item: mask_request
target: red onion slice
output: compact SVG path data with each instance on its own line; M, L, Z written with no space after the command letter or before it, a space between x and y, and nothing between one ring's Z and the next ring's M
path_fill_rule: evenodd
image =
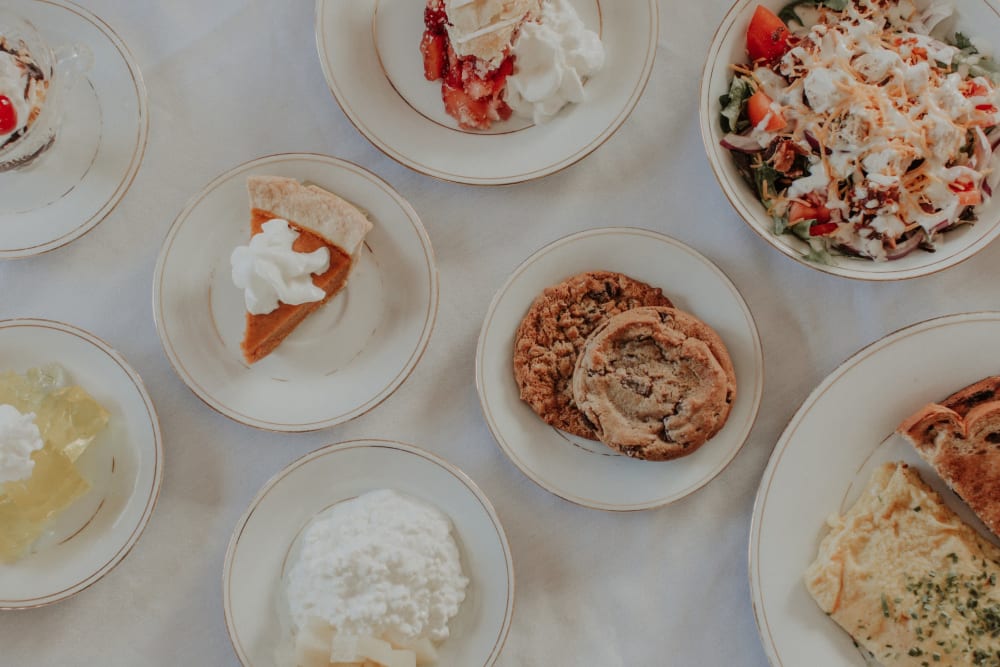
M756 140L747 135L741 135L733 133L729 133L721 140L720 145L728 150L746 153L754 153L761 152L763 149Z
M924 230L918 230L893 249L888 250L886 256L887 260L897 260L906 256L918 248L924 238Z

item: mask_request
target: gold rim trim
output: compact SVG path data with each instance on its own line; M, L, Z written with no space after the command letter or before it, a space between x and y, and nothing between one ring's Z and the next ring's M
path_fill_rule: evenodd
M71 0L34 0L36 1L64 9L91 23L101 32L105 34L122 57L132 79L136 94L138 109L138 123L136 145L123 179L109 198L94 215L73 230L55 239L33 246L11 249L0 249L0 260L13 259L22 259L38 256L61 248L86 235L94 229L116 209L133 183L141 167L148 142L149 122L148 97L143 77L131 51L123 39L102 19Z
M223 603L227 634L236 656L244 667L252 667L239 639L232 617L231 589L232 563L242 535L258 506L277 484L297 469L319 458L349 450L375 448L392 450L419 457L442 468L454 477L474 495L491 521L504 554L507 577L507 595L505 612L498 636L483 667L493 665L498 658L505 644L513 617L515 593L515 573L512 553L504 529L493 504L476 483L458 467L439 456L414 445L387 439L366 439L362 438L326 445L293 461L267 481L251 502L244 514L237 523L226 551L223 570Z
M439 304L440 283L436 257L429 235L420 218L409 202L383 179L357 164L340 158L314 153L280 153L253 159L226 171L215 178L190 200L172 224L163 242L154 272L153 289L153 305L154 323L165 355L177 375L206 406L221 415L239 423L255 428L276 433L307 433L329 428L365 415L379 406L404 384L422 360L434 331ZM299 423L283 423L256 419L221 403L198 383L184 365L172 344L166 330L162 308L162 297L165 268L168 256L179 230L189 216L206 197L225 182L255 167L266 164L298 160L312 161L325 165L347 170L367 180L380 189L398 205L420 239L426 262L429 297L421 335L412 353L395 377L367 401L340 415L315 422Z
M763 391L765 367L762 347L757 326L749 307L733 281L716 265L703 255L689 246L662 233L635 227L604 227L570 234L547 244L531 255L514 270L496 293L489 307L478 339L476 361L476 387L485 421L495 441L506 456L524 475L551 494L582 507L611 512L634 512L661 508L680 501L706 486L724 472L742 450L748 440L758 417ZM563 491L530 468L515 454L513 449L502 435L486 396L483 363L486 341L497 307L517 278L525 271L550 252L580 239L607 234L624 234L640 236L657 240L689 254L718 274L740 305L750 332L755 364L759 371L751 399L751 415L739 443L721 465L703 479L667 497L630 505L613 505L584 499Z
M659 8L657 0L649 0L648 8L650 12L648 50L635 90L627 99L623 108L607 128L596 135L595 140L575 153L554 163L532 171L508 176L480 178L472 178L448 172L424 165L390 147L364 124L343 95L330 66L330 59L322 33L326 3L344 0L317 0L315 16L315 36L320 62L329 90L349 121L359 133L389 158L409 169L447 183L488 187L500 187L514 185L559 173L573 166L591 154L611 139L633 112L647 87L655 62L659 36ZM603 31L603 12L601 18Z
M768 622L760 571L760 538L766 505L775 474L793 436L807 415L821 398L849 372L883 350L905 339L944 327L965 324L971 322L1000 322L1000 312L986 310L946 315L932 318L899 328L866 345L842 362L821 381L800 404L782 432L770 456L757 491L751 517L750 536L748 543L748 575L752 606L759 637L770 663L779 667L784 667Z
M163 471L163 457L162 438L159 420L152 401L140 377L119 352L102 339L87 331L59 321L37 318L15 318L0 321L0 330L23 327L48 329L75 337L98 348L119 367L133 384L146 410L153 438L153 460L152 483L146 503L135 527L120 549L94 572L78 582L59 591L34 598L15 600L0 600L0 611L17 611L42 607L73 597L99 581L126 558L138 542L147 525L159 498Z

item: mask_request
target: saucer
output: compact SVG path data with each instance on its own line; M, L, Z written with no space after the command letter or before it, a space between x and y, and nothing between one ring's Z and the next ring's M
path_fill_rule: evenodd
M415 446L386 440L358 440L324 447L289 465L264 485L236 526L226 554L223 575L223 601L227 630L238 658L245 667L272 667L280 641L278 600L282 574L296 538L313 516L337 503L377 489L390 488L432 504L451 519L464 573L470 580L465 599L449 625L450 637L439 646L440 665L492 666L503 647L513 615L514 571L509 544L494 508L476 484L452 464Z
M73 596L96 582L126 557L141 535L156 504L163 471L163 452L158 420L153 404L139 376L115 350L93 335L69 325L41 319L0 320L0 372L14 371L19 373L54 362L64 367L73 383L82 386L111 413L109 424L76 463L92 488L53 520L36 544L36 550L12 564L0 564L0 609L27 609L54 603Z
M464 131L445 113L441 98L441 83L426 81L419 46L424 30L424 2L417 0L316 0L316 38L321 64L330 88L346 115L362 134L387 155L415 171L447 181L477 185L503 185L533 180L565 169L593 152L611 137L631 113L644 90L654 63L659 29L657 0L610 3L606 0L571 0L586 26L600 34L608 55L605 67L586 82L586 101L566 108L547 124L536 126L515 117L486 132Z
M308 154L282 154L256 159L222 174L194 197L174 222L161 249L154 277L153 295L155 324L167 357L184 382L213 409L245 425L273 431L309 431L330 427L370 411L400 386L414 369L429 341L438 305L438 274L429 238L414 209L382 179L355 165L332 157ZM373 223L347 287L308 318L271 354L250 367L239 350L245 324L245 296L231 281L230 256L234 248L249 241L249 214L246 177L255 173L291 177L334 192L366 212Z
M149 120L145 85L138 67L126 44L103 20L69 0L20 0L11 8L33 24L50 44L77 43L86 46L94 55L94 66L67 92L66 112L55 143L28 168L0 174L0 259L23 258L47 252L70 243L90 231L117 206L137 174L146 146Z
M743 297L723 272L697 251L662 234L635 228L602 228L577 233L546 246L523 262L496 294L485 318L477 347L476 382L485 419L501 449L522 472L545 489L573 503L592 508L613 511L643 510L663 506L688 496L714 479L736 456L749 435L759 409L763 383L763 354L756 326ZM736 399L724 428L690 456L666 462L641 461L621 456L601 443L570 435L545 424L520 398L513 372L514 333L536 297L546 288L579 273L595 270L617 271L662 289L678 309L691 313L712 327L724 341L735 368L737 384Z

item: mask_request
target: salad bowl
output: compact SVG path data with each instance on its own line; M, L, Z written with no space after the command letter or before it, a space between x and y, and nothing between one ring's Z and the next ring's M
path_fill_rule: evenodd
M976 220L973 224L960 224L945 233L934 235L934 249L930 251L913 244L890 259L875 260L838 253L817 252L814 245L791 233L776 234L776 223L758 196L757 190L743 178L727 141L727 130L722 123L723 97L729 93L734 74L733 65L748 64L747 42L748 28L760 5L777 14L790 5L786 0L738 0L726 15L714 36L703 73L700 95L700 128L709 163L726 197L750 228L781 253L814 269L847 278L872 281L890 281L914 278L939 272L969 259L1000 235L1000 195L989 197L988 187L983 202L975 208ZM992 0L916 0L918 8L944 17L932 34L942 33L950 39L959 31L978 44L990 44L995 57L1000 51L1000 2ZM990 159L995 181L999 161L997 141L1000 131L994 129L990 136L992 145L986 157ZM799 3L796 8L818 3Z

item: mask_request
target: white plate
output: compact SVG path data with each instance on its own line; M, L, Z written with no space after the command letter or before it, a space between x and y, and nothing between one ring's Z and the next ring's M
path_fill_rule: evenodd
M523 473L547 490L578 505L613 511L640 510L663 506L689 495L711 481L734 458L749 435L759 407L763 383L763 355L755 323L738 290L716 265L689 247L662 234L635 228L604 228L577 233L546 246L527 259L498 291L487 313L479 339L476 364L477 387L486 421L500 447ZM545 424L520 397L513 373L513 343L515 331L534 299L547 287L579 273L592 270L608 270L623 273L664 290L675 306L702 319L720 334L732 358L737 378L737 397L725 427L711 440L690 456L667 462L645 462L618 455L602 444L569 435Z
M738 0L722 21L710 48L701 84L700 121L701 131L710 164L726 197L749 227L781 253L811 268L842 277L874 281L900 280L936 273L970 258L1000 235L1000 197L996 197L979 208L979 221L973 225L967 225L941 236L936 252L930 253L918 250L899 260L880 262L848 257L835 257L830 265L806 261L802 255L809 250L804 242L789 234L777 235L773 233L773 223L754 191L737 172L730 152L719 145L723 135L719 122L720 110L719 97L728 91L732 76L731 64L746 62L746 30L752 15L758 5L766 6L777 12L788 0ZM1000 5L994 0L957 0L957 26L969 36L993 42L994 46L1000 46Z
M588 28L600 32L608 55L604 68L586 83L587 101L564 110L546 126L534 126L516 119L498 124L488 133L462 131L442 107L440 83L425 81L419 45L424 29L423 14L426 3L422 0L316 0L316 38L321 64L332 92L350 121L380 150L411 169L447 181L478 185L503 185L531 180L562 170L585 157L610 138L635 107L652 71L658 36L658 3L654 0L633 0L600 5L599 0L572 0Z
M919 323L892 334L864 348L837 368L811 393L793 417L775 447L761 483L754 509L749 551L749 568L752 599L760 635L771 665L825 667L866 664L850 637L822 612L803 585L803 573L815 557L828 515L846 510L855 501L878 464L901 459L915 466L923 476L967 522L984 528L903 439L893 434L896 427L915 411L997 371L994 360L1000 359L1000 312L984 312L948 316Z
M63 323L34 319L0 320L0 372L12 371L21 372L56 361L67 370L72 381L89 391L111 414L109 424L77 462L82 473L91 484L91 489L57 517L40 540L34 553L11 565L0 565L0 609L26 609L53 603L77 594L108 573L128 554L145 528L158 496L163 468L160 429L155 409L138 375L117 352L91 334Z
M449 624L450 636L440 647L440 665L470 667L492 665L501 651L512 618L514 594L514 569L507 539L493 506L474 482L452 464L414 446L386 440L358 440L324 447L294 462L266 483L236 526L226 554L223 577L225 622L236 654L245 667L273 666L279 639L277 627L280 578L294 540L313 516L334 504L372 490L390 488L433 504L451 519L465 574L471 579L465 601Z
M213 409L243 424L275 431L310 431L343 423L374 408L404 382L418 362L429 340L438 305L438 276L430 240L414 209L382 179L351 163L322 155L286 154L261 158L239 166L214 180L187 205L172 226L163 245L156 268L153 289L155 323L169 361L188 386ZM239 347L245 323L244 294L231 283L230 254L236 246L246 244L250 232L246 177L253 174L272 174L312 182L341 196L367 212L374 225L346 289L301 324L275 352L250 367L243 360Z
M31 21L50 45L83 44L94 54L94 65L84 78L76 82L65 101L66 113L55 144L28 169L0 174L0 259L21 258L40 254L65 245L90 231L116 207L130 186L140 166L147 142L148 114L145 85L138 67L126 44L103 20L69 0L19 0L9 8Z

